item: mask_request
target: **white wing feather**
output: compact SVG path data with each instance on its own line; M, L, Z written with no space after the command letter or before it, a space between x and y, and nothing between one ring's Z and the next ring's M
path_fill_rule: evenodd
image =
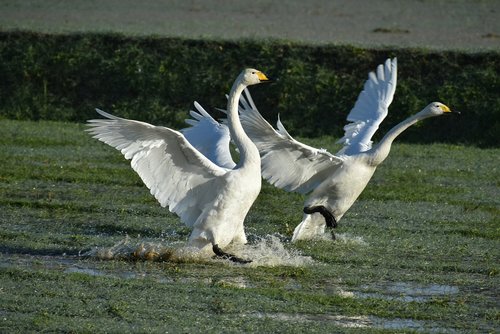
M229 171L216 165L194 148L180 132L164 127L156 126L146 123L117 117L100 110L96 109L98 113L109 119L96 119L88 121L91 128L87 129L95 138L121 151L126 159L131 159L131 166L139 175L152 194L164 208L168 206L171 212L176 213L186 225L191 226L195 223L207 203L213 200L213 193L219 193L218 189L222 184L221 176Z
M345 134L338 142L345 145L336 155L354 155L369 150L372 145L371 139L381 123L387 115L388 108L393 99L397 83L397 58L393 59L387 59L384 65L378 65L376 72L370 72L369 76L364 85L364 89L359 95L357 100L353 108L347 117L347 121L351 122L344 127Z
M324 180L323 174L335 169L342 160L323 149L317 149L299 142L290 136L278 118L277 131L264 119L255 107L249 92L245 90L246 99L240 96L240 119L246 133L258 148L261 156L262 176L277 187L290 191L305 193L312 191L316 186Z
M197 111L190 110L191 119L187 119L186 123L192 126L181 130L182 133L193 146L210 160L219 166L231 169L236 165L233 160L229 149L230 137L229 128L224 124L222 124L213 119L203 107L198 103L194 101L194 105Z

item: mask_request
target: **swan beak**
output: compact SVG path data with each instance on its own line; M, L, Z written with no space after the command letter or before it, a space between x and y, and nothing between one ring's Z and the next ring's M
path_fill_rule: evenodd
M440 104L440 109L441 107L442 112L447 113L451 112L451 109L447 106L443 104Z
M257 71L257 75L259 79L262 82L260 83L271 82L265 74L259 71L258 73Z
M441 105L440 107L443 112L443 113L456 114L462 114L458 111L452 110L447 106L445 105Z

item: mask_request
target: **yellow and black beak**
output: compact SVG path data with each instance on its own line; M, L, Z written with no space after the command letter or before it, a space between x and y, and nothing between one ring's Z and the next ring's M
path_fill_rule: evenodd
M268 83L272 81L263 73L259 71L258 73L257 71L257 75L259 79L261 82L262 83L266 83L266 82Z
M462 114L458 111L452 110L447 106L443 104L443 105L440 106L440 107L443 112L443 113L452 114Z

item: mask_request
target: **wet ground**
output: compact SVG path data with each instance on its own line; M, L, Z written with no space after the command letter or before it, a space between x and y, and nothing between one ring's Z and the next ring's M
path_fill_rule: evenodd
M5 259L0 256L0 268L8 268L14 265L19 268L24 268L31 272L41 269L49 269L66 274L77 274L83 277L98 277L131 280L153 281L161 285L200 285L208 286L218 285L243 290L248 289L263 288L266 284L258 284L244 276L193 277L194 276L172 278L167 276L160 270L142 270L138 267L131 266L124 269L110 268L90 258L86 260L78 256L40 256L20 255L15 258ZM264 320L269 319L293 323L329 323L340 328L357 328L412 331L430 333L459 333L456 329L445 323L435 321L392 318L391 319L375 316L351 316L328 314L287 313L279 312L252 312L239 315L243 317ZM342 298L355 300L364 299L398 300L406 302L427 303L445 298L451 301L459 298L461 293L458 286L432 284L428 285L411 282L394 282L376 283L355 288L347 286L340 281L329 286L324 292L329 295L337 295ZM289 278L285 290L297 291L303 289L299 281ZM308 264L313 266L313 261Z

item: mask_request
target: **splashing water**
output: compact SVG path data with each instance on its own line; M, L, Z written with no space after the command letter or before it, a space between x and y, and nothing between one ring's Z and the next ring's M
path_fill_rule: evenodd
M94 257L104 260L154 261L185 262L202 262L217 261L232 264L232 262L220 259L213 259L212 254L208 255L195 248L187 246L184 242L179 242L166 244L166 242L134 241L128 236L124 239L110 247L105 247L95 248L81 255L87 257ZM292 249L287 249L278 236L267 236L258 239L251 244L241 245L229 245L225 251L235 254L240 257L253 260L245 266L252 267L267 266L265 267L284 266L291 266L300 267L314 263L311 257L301 255L299 251Z
M370 245L360 236L355 236L348 233L335 233L335 239L333 239L331 233L329 231L316 235L306 240L311 241L324 241L340 243L348 245L357 246L366 246Z
M229 249L238 253L244 258L252 259L252 261L248 266L253 267L266 266L264 267L287 266L300 267L312 264L314 262L312 258L307 256L303 256L298 250L292 249L287 249L279 237L275 235L271 235L257 239L253 244L233 246L236 248Z
M350 235L351 234L346 233L340 234L336 234L336 242L353 245L356 246L368 246L368 244L362 237Z
M125 238L114 245L110 247L97 247L83 254L84 257L94 257L103 260L156 261L189 262L196 262L202 260L201 254L197 254L196 250L189 247L185 247L183 242L166 244L164 242L142 241L135 241L127 235Z

